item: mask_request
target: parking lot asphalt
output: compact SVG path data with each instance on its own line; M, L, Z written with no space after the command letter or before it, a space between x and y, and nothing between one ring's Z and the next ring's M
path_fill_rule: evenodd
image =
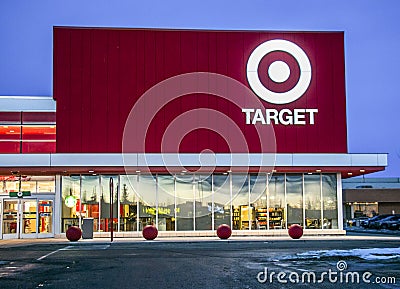
M77 242L68 242L64 239L16 241L0 241L0 288L171 288L297 288L335 288L339 286L349 288L389 288L399 288L400 280L400 238L395 236L331 236L311 237L307 236L297 240L286 238L238 237L227 240L220 240L216 238L162 238L151 241L145 241L141 239L116 239L112 243L107 239L84 240ZM335 283L327 278L329 270L337 274L348 272L355 273L371 272L373 283L342 283L338 278ZM325 272L322 282L301 282L301 274L313 272L320 277ZM376 277L392 277L396 283L376 284ZM339 261L345 262L346 271L338 271ZM286 274L286 280L277 280L278 273ZM299 275L299 283L293 283ZM294 277L293 281L288 279L288 275ZM265 278L273 274L271 280Z

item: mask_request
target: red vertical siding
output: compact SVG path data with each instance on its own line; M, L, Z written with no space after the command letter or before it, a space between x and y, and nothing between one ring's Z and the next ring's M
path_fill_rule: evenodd
M320 33L280 32L166 30L138 29L114 29L68 28L54 28L54 96L57 100L57 152L121 152L124 126L130 110L143 93L161 81L177 75L193 72L211 72L228 76L247 86L246 65L250 54L259 44L272 39L286 39L298 44L308 54L313 70L311 83L307 91L300 99L285 105L275 105L262 101L264 108L319 108L315 125L297 126L274 125L278 152L285 153L347 153L346 106L344 68L344 34L339 32ZM165 130L172 121L189 110L199 108L214 109L224 114L242 130L251 152L260 152L260 146L254 126L245 124L244 115L240 108L215 95L194 94L182 97L165 106L154 118L145 140L137 139L138 143L146 141L146 152L159 152ZM180 152L198 152L208 148L216 152L229 152L226 140L212 131L202 128L187 134L180 145ZM283 84L277 84L265 79L267 87L285 91L296 83L296 77ZM293 67L293 75L296 75L296 64L292 57L282 52L273 52L269 57L282 58ZM151 113L155 99L146 99L146 112ZM207 125L211 126L218 120L211 112ZM229 131L224 138L235 139L235 132ZM268 62L260 64L260 70L265 70ZM157 99L166 99L165 93L161 92ZM200 119L196 119L193 126L200 125ZM224 94L228 96L234 92L226 90Z

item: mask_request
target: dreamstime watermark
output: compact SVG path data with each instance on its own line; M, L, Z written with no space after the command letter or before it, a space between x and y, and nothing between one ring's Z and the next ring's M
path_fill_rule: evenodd
M361 273L353 271L346 271L348 267L346 261L341 260L336 263L336 270L328 269L330 270L317 273L312 271L305 271L300 273L295 271L288 272L282 271L277 272L275 271L269 271L266 266L263 271L260 271L257 275L257 279L259 283L267 283L271 284L277 282L283 284L290 283L294 284L317 283L322 283L327 282L335 284L358 284L362 283L369 284L396 284L396 277L390 276L373 276L372 272L366 271Z

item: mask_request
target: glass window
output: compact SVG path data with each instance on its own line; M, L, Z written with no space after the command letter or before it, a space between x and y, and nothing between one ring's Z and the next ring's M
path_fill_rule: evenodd
M231 200L230 187L230 175L213 175L214 195L214 221L215 225L214 228L217 229L219 225L224 224L231 226L231 211L230 207L231 205L230 198Z
M39 193L50 193L48 192L54 193L55 191L55 181L53 180L51 181L38 181L37 184L37 189Z
M81 190L82 204L82 217L93 218L93 231L99 231L100 213L99 207L100 191L100 181L99 176L82 176Z
M175 183L174 176L168 175L158 175L158 229L161 231L175 231Z
M21 191L29 191L35 193L36 193L37 189L36 188L36 181L22 181L21 184Z
M21 127L19 124L18 126L14 125L4 125L0 126L0 141L18 141L20 140L21 132Z
M5 153L19 153L21 144L20 143L21 126L11 125L1 125L0 128L0 152Z
M195 175L195 215L196 221L195 219L196 230L212 230L212 177L209 175Z
M269 212L269 229L282 229L286 228L286 223L285 200L285 182L284 175L276 174L271 176L268 184Z
M138 175L121 175L120 178L121 185L120 196L120 231L137 231L137 212L138 198L136 192L138 185L139 179Z
M54 125L26 125L22 126L22 140L39 141L55 141L56 139L56 126Z
M336 174L322 174L322 185L323 207L323 229L338 229L337 194L337 179Z
M80 222L80 176L63 176L62 179L62 232L66 232L69 226L79 226Z
M233 209L232 224L233 230L248 230L251 222L251 220L255 219L255 213L254 208L250 208L249 203L249 179L247 175L231 174L232 182L232 205Z
M287 225L288 227L293 224L303 225L303 184L302 180L303 176L300 174L286 174L286 189L287 211Z
M40 234L53 233L53 201L51 200L40 200L39 202L38 200L39 212L39 232Z
M18 192L19 190L19 180L16 178L12 178L12 179L5 182L5 186L6 192Z
M320 186L321 178L321 174L316 174L310 175L306 174L308 175L304 175L304 189L305 189L304 193L305 213L305 229L321 229L322 224L321 219L321 184Z
M176 175L176 203L177 216L176 225L178 231L187 231L194 230L194 225L193 220L194 216L193 211L194 211L193 204L194 195L193 180L193 175Z
M250 175L250 206L255 213L255 217L256 218L252 219L251 226L252 229L262 229L266 230L268 226L267 225L268 208L267 205L267 196L266 191L267 179L266 174L259 174L257 175Z
M140 199L139 202L139 217L140 225L139 230L141 230L147 225L156 225L156 213L157 215L156 206L156 201L157 181L156 176L150 175L140 175L139 178L138 190L138 194Z
M113 228L114 231L117 231L118 215L117 209L118 207L118 176L102 175L101 178L101 182L100 205L100 231L109 232L111 228L110 219L111 215L110 200L110 179L113 178L113 218L112 222L114 227Z

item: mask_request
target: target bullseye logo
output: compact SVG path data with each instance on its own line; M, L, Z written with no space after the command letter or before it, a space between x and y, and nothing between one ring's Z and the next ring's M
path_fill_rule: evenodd
M251 54L247 63L247 76L248 82L255 94L265 101L275 104L285 104L290 103L300 98L306 91L310 85L312 73L310 61L306 54L298 45L286 40L276 39L267 41L259 45ZM272 91L263 85L258 74L258 70L261 60L268 54L276 51L281 51L290 54L298 63L300 71L299 79L296 85L290 90L283 92L276 92ZM272 62L268 69L268 75L271 80L277 83L283 83L288 80L291 72L289 65L283 61L277 60L279 61Z

